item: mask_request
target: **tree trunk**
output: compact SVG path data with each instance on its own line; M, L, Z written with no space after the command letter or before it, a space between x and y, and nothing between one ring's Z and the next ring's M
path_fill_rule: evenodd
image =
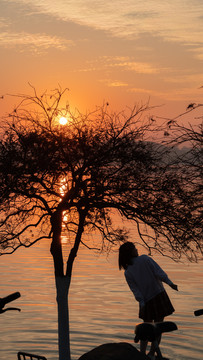
M71 278L71 274L64 276L63 256L62 251L61 241L62 219L62 211L57 210L53 215L51 220L53 235L51 247L51 253L53 257L54 262L55 274L55 281L56 287L58 314L58 338L59 356L59 360L71 360L70 349L69 324L68 298L68 294L70 285Z
M70 345L69 324L69 320L68 299L68 293L69 291L71 278L67 276L62 277L60 276L56 276L55 278L57 295L58 317L58 336L59 356L59 360L69 360L71 359L70 350Z
M70 347L69 319L68 302L68 295L70 286L72 270L73 263L77 253L81 239L82 235L86 212L81 212L79 218L78 230L76 236L74 246L71 250L67 261L67 265L66 274L64 275L63 257L62 250L61 242L62 220L62 211L58 209L52 216L51 222L52 226L53 235L51 247L51 253L53 257L54 262L55 274L55 280L57 296L58 316L58 336L59 356L59 360L71 360Z

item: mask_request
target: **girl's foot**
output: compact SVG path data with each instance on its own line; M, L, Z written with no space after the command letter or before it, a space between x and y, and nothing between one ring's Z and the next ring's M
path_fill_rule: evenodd
M147 357L151 360L157 360L158 358L158 357L151 353L148 353ZM166 360L170 360L168 358L164 357L161 359Z
M148 355L147 355L150 360L155 360L155 355L153 353L149 352Z

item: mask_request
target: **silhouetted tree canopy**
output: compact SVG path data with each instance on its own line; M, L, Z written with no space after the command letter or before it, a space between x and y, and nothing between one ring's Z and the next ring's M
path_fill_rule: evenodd
M66 92L58 89L49 96L46 92L40 97L34 89L34 96L21 96L21 101L18 107L4 119L4 124L1 130L0 155L0 253L11 253L21 246L28 247L37 241L50 238L56 234L63 234L73 239L72 259L75 257L80 242L92 247L85 234L93 232L97 241L99 233L101 242L95 241L96 247L105 248L126 240L127 236L126 230L118 226L118 215L115 222L115 212L122 218L130 220L136 224L139 236L135 241L143 243L149 250L155 249L163 253L169 252L175 259L184 255L193 260L201 249L202 234L201 203L201 174L199 139L203 135L192 128L179 127L178 122L173 120L173 130L160 127L149 114L149 104L136 106L129 111L118 113L111 113L107 104L87 115L71 112L68 104L61 106ZM174 135L172 140L165 137L165 145L161 141L160 135L165 131L171 131ZM176 146L180 144L181 140L189 145L187 152L182 152ZM64 127L58 121L60 116L68 116L68 123ZM58 273L63 274L63 266L58 264ZM55 250L57 241L52 241L52 254ZM193 137L190 143L190 130ZM157 142L151 141L157 136Z
M0 255L11 253L22 246L28 247L40 240L50 239L55 272L58 312L59 360L71 360L69 331L68 298L73 263L81 243L88 247L108 250L127 239L128 234L126 229L119 225L124 219L135 224L137 231L137 238L132 240L143 244L149 251L155 250L179 259L184 254L191 260L195 260L202 251L202 165L201 151L202 127L186 127L180 124L178 118L165 120L162 126L157 124L154 117L149 114L150 108L149 104L137 106L124 112L111 113L107 104L88 114L72 113L68 104L63 105L66 91L59 88L49 94L38 95L35 88L33 96L21 95L19 105L2 120L0 143ZM71 246L65 270L61 237L69 237ZM68 122L65 126L59 125L60 116L67 117ZM197 107L193 104L187 111L193 111ZM181 145L187 145L187 149L181 149ZM88 234L93 234L90 240Z

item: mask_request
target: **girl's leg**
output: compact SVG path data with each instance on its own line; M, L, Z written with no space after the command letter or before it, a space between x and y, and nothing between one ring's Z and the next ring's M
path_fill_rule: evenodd
M148 343L148 341L141 340L140 343L140 352L144 353L145 355L146 353ZM151 323L152 323L152 320L144 320L144 322Z
M140 352L144 353L145 355L146 353L146 352L148 341L144 341L142 339L140 342Z
M152 342L149 354L153 356L155 354L155 350L154 345ZM164 320L164 318L161 318L157 319L154 321L155 323L158 322L163 322ZM160 344L161 340L161 334L158 339L157 337L157 341L158 345Z

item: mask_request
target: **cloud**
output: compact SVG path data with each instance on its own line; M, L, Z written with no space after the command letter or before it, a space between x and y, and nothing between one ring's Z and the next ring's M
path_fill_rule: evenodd
M160 0L149 0L146 2L142 1L128 0L124 3L123 0L113 0L109 1L103 0L90 0L86 1L82 0L58 0L53 2L52 0L27 0L8 0L6 1L22 4L28 7L30 12L33 11L40 13L52 15L52 16L65 21L70 21L96 29L105 31L110 33L114 36L121 37L136 37L141 34L148 33L159 36L171 41L179 41L185 43L194 43L194 41L198 41L202 42L202 27L200 14L203 12L203 5L202 0L194 0L192 3L187 0L177 0L172 2Z
M117 80L103 79L99 81L103 83L104 83L109 87L128 87L129 85L128 83Z
M133 87L128 89L128 92L131 93L140 94L144 94L149 97L156 97L165 101L182 101L184 98L184 101L191 101L191 93L193 98L197 98L200 94L200 89L196 89L189 87L183 87L178 89L172 90L164 90L160 91L155 89L145 88L139 88Z
M194 53L196 58L200 60L203 60L203 46L199 46L199 47L197 46L196 48L189 50L193 53Z
M124 71L130 71L141 74L155 74L159 73L163 69L155 67L149 63L145 62L141 62L133 61L135 60L131 57L118 57L120 56L112 57L104 56L99 59L104 62L106 68L119 68L123 70Z
M86 62L86 67L83 68L76 71L85 72L99 71L110 70L116 70L120 69L123 71L130 71L139 74L156 74L161 73L163 69L155 67L152 65L146 62L138 62L133 60L132 58L123 56L124 57L114 56L116 57L106 56L101 56L92 62L90 61Z
M147 63L141 62L137 62L131 61L133 62L122 62L113 64L112 66L117 67L123 68L124 70L131 71L138 73L147 74L155 74L161 71L151 65Z
M128 84L123 82L117 81L113 81L115 82L111 82L107 85L110 87L124 87L128 86Z
M12 48L18 46L22 52L28 49L32 50L34 49L44 51L49 49L50 48L54 48L60 50L65 50L69 47L74 45L75 44L71 41L66 40L59 38L55 36L50 36L43 34L34 34L23 32L16 33L8 32L1 32L0 35L0 45L5 47L8 48Z

